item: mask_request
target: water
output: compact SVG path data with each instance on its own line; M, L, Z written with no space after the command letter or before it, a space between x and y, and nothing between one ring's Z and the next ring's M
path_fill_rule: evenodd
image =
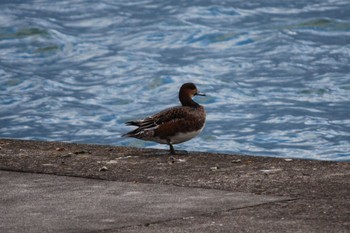
M350 160L350 4L347 0L269 1L166 1L162 0L128 1L83 1L6 1L2 0L0 6L0 137L11 138L134 146L140 147L167 148L163 145L119 137L132 128L124 126L125 121L144 117L163 109L178 104L177 93L182 83L192 81L208 96L195 99L207 109L207 125L201 135L189 142L177 145L176 149L250 154L255 155L346 161Z

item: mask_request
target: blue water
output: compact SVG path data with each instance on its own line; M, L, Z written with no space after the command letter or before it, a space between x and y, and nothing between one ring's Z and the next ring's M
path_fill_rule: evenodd
M119 137L132 128L123 125L125 121L145 117L165 108L179 104L177 97L179 87L185 82L194 82L207 97L197 97L196 101L205 106L207 113L206 128L199 137L174 147L178 149L249 154L265 156L292 157L325 160L350 161L350 0L266 1L166 1L162 0L128 1L116 1L112 0L96 1L81 0L73 1L2 1L0 6L0 138L11 138L134 146L139 147L168 148L164 145Z

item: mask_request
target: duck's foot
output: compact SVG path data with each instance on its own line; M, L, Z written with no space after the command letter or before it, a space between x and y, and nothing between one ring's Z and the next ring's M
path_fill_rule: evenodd
M170 153L168 154L173 155L174 155L178 154L176 155L181 154L187 154L189 153L185 150L177 150L176 152L172 144L169 144L170 148Z
M189 154L189 152L185 150L177 150L175 153L175 151L171 151L170 150L169 155L184 155Z

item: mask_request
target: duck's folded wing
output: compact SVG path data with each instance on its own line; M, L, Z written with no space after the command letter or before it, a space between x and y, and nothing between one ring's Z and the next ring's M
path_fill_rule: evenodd
M156 114L151 117L157 125L163 124L169 122L178 120L186 118L188 114L187 112L182 109L185 107L181 106L177 106L179 107L174 107L166 109Z
M185 115L183 111L181 111L181 106L177 107L173 107L168 109L166 109L156 114L141 120L133 121L126 122L127 125L130 125L139 127L144 129L147 128L151 128L153 127L175 119L180 119L186 117L186 113Z

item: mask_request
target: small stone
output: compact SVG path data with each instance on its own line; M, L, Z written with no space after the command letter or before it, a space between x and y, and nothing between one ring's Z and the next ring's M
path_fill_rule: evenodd
M60 157L70 157L74 154L71 153L66 154L60 155L58 156Z
M284 160L287 162L290 162L294 160L290 158L288 158Z
M210 170L213 171L219 170L221 168L218 166L213 166L215 167L210 167Z
M171 155L168 159L168 164L174 164L176 162L176 158L175 158L172 156Z
M109 169L105 166L104 166L100 168L99 171L107 171Z
M114 159L121 160L125 159L136 158L140 156L122 156L124 157L119 157Z
M64 151L66 149L62 147L58 147L57 149L56 147L56 151Z
M235 159L237 160L232 160L231 163L241 163L243 161L240 159Z
M106 162L108 164L117 164L119 162L116 160L111 160Z
M49 167L51 167L55 165L53 164L42 164L42 166Z
M262 172L266 175L278 172L282 171L282 169L278 169L274 168L272 169L267 169L259 170Z

